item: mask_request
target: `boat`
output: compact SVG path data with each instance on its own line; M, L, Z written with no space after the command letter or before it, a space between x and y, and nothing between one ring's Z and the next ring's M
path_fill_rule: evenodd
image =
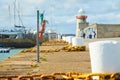
M9 53L11 48L5 47L4 44L0 44L0 53Z
M13 28L11 29L8 28L8 29L0 29L0 37L1 39L6 39L7 38L8 39L9 38L9 39L19 39L19 38L24 38L25 36L24 36L26 32L25 27L24 27L21 17L20 17L20 12L19 12L19 9L17 8L18 6L16 5L17 3L16 3L16 0L14 1L14 25L13 25ZM9 10L8 11L9 11L9 16L11 16L10 12L11 10L10 10L10 6L9 6ZM9 18L10 19L10 24L11 24L11 17ZM18 24L16 22L18 22ZM16 13L18 13L16 14ZM18 20L16 21L16 20ZM18 16L18 17L17 16ZM18 25L19 24L19 25Z
M9 53L10 52L10 48L0 48L0 53Z
M12 39L24 38L25 31L20 29L19 30L13 29L15 30L10 29L12 30L3 30L5 29L2 30L1 28L0 33L0 38L3 39L7 38Z

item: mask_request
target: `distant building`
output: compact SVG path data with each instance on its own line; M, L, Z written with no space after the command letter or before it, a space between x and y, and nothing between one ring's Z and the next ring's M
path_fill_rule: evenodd
M55 39L57 39L57 35L59 35L52 29L50 29L46 31L44 35L44 38L48 38L48 40Z
M86 19L87 17L82 9L81 8L78 12L78 15L76 16L77 20L76 31L76 36L78 37L79 36L83 37L83 33L85 33L85 38L91 38L89 39L94 38L107 38L120 37L120 24L97 24L97 23L89 25L87 21L86 23Z
M96 24L89 25L88 27L84 28L85 33L86 32L89 32L91 29L91 31L95 31L96 35L95 39L96 38L109 38L116 37L120 37L120 24L100 24L94 23Z

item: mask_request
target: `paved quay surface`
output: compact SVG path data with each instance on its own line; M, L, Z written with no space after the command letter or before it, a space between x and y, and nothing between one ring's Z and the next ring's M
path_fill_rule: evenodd
M0 75L19 75L36 74L50 74L56 72L76 72L85 73L89 73L91 72L90 55L89 57L88 43L91 42L101 40L99 39L94 40L96 39L92 40L85 40L85 45L87 46L87 50L85 51L77 51L67 52L63 51L55 52L50 52L46 53L42 52L40 54L40 63L37 63L36 58L36 52L34 52L36 49L36 47L30 48L28 52L22 52L13 56L8 58L8 59L5 60L0 62ZM40 50L46 50L57 49L61 48L67 44L62 43L56 44L58 45L52 45L57 43L45 43L48 45L40 46ZM114 38L108 40L116 40L120 41L120 39L119 38L113 39ZM107 40L105 39L100 39L103 40ZM29 51L32 50L32 52Z

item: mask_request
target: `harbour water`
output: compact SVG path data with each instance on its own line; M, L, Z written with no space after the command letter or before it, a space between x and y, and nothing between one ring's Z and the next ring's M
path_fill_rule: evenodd
M11 49L9 53L0 53L0 61L2 61L8 58L9 57L14 56L14 55L19 53L19 52L23 50L24 49Z

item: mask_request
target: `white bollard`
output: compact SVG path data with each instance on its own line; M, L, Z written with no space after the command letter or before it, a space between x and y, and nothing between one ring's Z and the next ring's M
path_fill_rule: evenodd
M62 38L63 41L66 41L66 37L64 35Z
M84 45L84 41L83 38L79 37L73 37L72 40L72 46L83 46Z
M110 41L98 41L90 43L89 44L90 56L91 60L91 64L92 72L95 73L103 73L116 72L120 72L120 42L116 41L112 41L108 40Z
M68 36L67 35L66 40L70 45L72 42L72 40L73 36Z

